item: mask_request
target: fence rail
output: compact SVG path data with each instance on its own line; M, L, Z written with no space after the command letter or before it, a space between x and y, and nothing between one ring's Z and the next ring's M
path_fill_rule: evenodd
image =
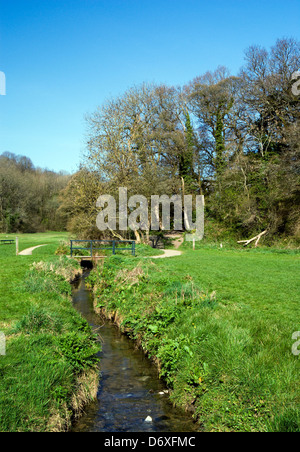
M84 250L89 251L91 257L93 257L93 252L96 251L103 250L108 251L112 251L113 255L115 255L117 251L122 251L126 250L131 251L132 255L135 256L135 241L128 241L106 240L71 240L71 257L73 257L74 250ZM125 244L130 242L131 246L130 248L119 248L118 244ZM100 247L96 244L101 244L104 243L112 244L112 247ZM74 242L76 244L90 244L86 247L79 246L79 247L74 246Z

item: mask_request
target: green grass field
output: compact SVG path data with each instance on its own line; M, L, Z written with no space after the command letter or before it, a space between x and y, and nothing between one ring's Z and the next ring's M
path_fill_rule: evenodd
M27 310L27 305L20 297L19 284L24 278L29 269L30 265L34 262L54 255L56 249L60 241L67 239L67 234L63 233L48 233L46 234L25 234L19 235L19 251L35 246L46 244L47 246L35 250L32 256L16 256L16 249L15 245L0 245L0 266L1 270L0 281L0 304L1 308L0 319L0 324L2 328L5 324L9 325L13 321L19 318ZM0 234L0 240L5 238L14 239L17 237L12 234Z
M295 252L277 252L270 250L228 250L203 247L195 251L186 249L181 257L140 263L138 267L131 259L113 258L100 273L100 280L93 276L99 306L111 312L118 312L117 318L122 320L123 328L142 343L145 350L159 362L160 372L173 390L172 399L175 403L192 408L199 423L205 430L220 431L300 431L299 404L300 400L299 381L300 357L292 354L292 334L300 329L300 313L299 254Z
M87 324L73 308L70 301L71 286L63 280L68 274L77 271L76 263L64 257L55 256L55 251L70 239L67 233L50 232L35 234L19 234L19 251L39 245L47 245L33 251L31 256L16 256L16 245L0 245L0 333L5 333L6 343L6 356L0 355L0 431L46 431L65 430L69 428L74 411L80 412L81 408L78 404L93 398L97 391L98 372L93 371L94 362L92 357L96 349ZM137 247L137 255L160 254L141 245ZM45 269L39 272L31 270L32 264L45 261ZM16 239L14 234L0 234L0 239ZM79 398L80 402L73 406L74 396Z
M209 431L300 431L299 357L292 353L293 333L300 330L299 252L267 249L219 249L214 246L200 246L195 252L183 246L183 256L153 261L142 257L151 255L153 251L139 246L136 259L123 254L106 260L104 268L99 268L91 276L99 306L118 314L118 320L133 338L140 340L145 350L159 365L161 375L171 388L173 403L191 408L202 429ZM67 428L70 421L70 400L82 371L94 364L90 354L83 360L86 350L95 351L87 324L72 307L70 300L70 289L62 276L63 268L75 269L68 259L53 256L60 243L69 239L66 233L20 234L19 250L42 244L48 245L34 251L33 256L15 256L15 245L0 245L0 331L6 333L6 356L0 356L0 431L43 431ZM32 263L44 261L45 265L39 272L30 270ZM59 276L53 276L57 269Z
M71 286L65 279L79 271L78 265L64 257L55 257L54 253L62 239L66 239L66 235L58 233L20 235L20 250L42 244L48 245L34 251L32 256L16 256L15 245L0 245L0 329L6 338L6 354L0 357L0 432L29 431L65 431L69 427L73 414L82 407L78 407L78 400L91 400L96 394L98 373L94 359L97 348L89 326L73 308L70 300ZM46 264L38 270L31 270L31 266L41 261ZM83 390L88 384L95 392ZM0 239L7 237L1 234Z

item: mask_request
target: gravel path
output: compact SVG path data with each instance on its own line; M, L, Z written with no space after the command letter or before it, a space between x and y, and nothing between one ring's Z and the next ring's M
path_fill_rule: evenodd
M163 250L164 254L163 255L151 256L149 258L153 259L168 258L178 256L179 256L183 253L181 251L173 250ZM33 247L32 247L19 252L19 255L32 255L32 252L36 249L40 247L46 246L48 245L41 245Z
M19 251L19 255L32 255L33 250L34 250L40 247L46 246L48 245L41 245L33 247L32 247L24 250L20 252Z
M149 257L152 259L167 258L178 256L179 256L183 253L181 251L173 250L162 250L164 251L164 255L153 256Z

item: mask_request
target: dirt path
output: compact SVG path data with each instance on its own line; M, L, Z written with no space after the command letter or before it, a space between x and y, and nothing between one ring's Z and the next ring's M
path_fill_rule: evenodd
M165 253L162 255L153 256L149 257L152 259L167 258L178 256L179 256L183 253L181 251L173 250L161 250Z
M33 250L34 250L40 247L46 246L48 245L41 245L33 247L32 247L24 250L20 252L19 251L19 255L32 255Z
M155 259L164 258L168 258L178 256L179 256L183 253L181 251L173 250L161 250L165 253L163 255L151 256L148 258ZM48 245L41 245L33 247L32 247L19 252L19 255L32 255L32 252L36 249L40 247L46 246Z

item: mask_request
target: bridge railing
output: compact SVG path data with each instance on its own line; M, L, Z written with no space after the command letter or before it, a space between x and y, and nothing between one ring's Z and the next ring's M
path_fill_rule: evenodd
M93 257L93 252L98 251L112 251L112 254L115 255L117 251L125 251L123 250L131 251L132 255L135 256L135 241L131 241L105 240L71 240L71 247L70 245L71 253L72 258L75 250L84 250L88 251L91 257ZM119 247L119 244L126 246L125 244L130 244L130 247L124 248ZM80 246L74 246L74 244L88 244L88 247ZM104 244L106 243L112 246L106 246L104 247L98 245Z

